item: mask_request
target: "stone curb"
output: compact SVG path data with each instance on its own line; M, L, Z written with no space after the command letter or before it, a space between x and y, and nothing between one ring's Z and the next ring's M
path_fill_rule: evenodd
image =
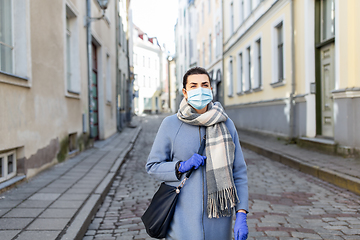
M360 195L360 179L322 167L311 165L293 157L282 153L278 153L264 147L258 146L252 143L240 140L241 146L273 160L281 163L297 170L311 175L345 189Z
M92 218L96 213L100 205L101 205L110 189L113 182L117 174L121 167L123 161L126 155L130 152L133 147L136 140L139 134L142 129L141 125L136 131L128 146L120 155L106 176L91 195L76 215L74 219L70 224L65 233L61 238L61 240L81 240L86 232L87 229L91 222Z

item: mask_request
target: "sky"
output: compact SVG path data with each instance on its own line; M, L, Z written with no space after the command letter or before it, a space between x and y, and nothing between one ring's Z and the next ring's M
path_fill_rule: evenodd
M175 53L174 27L176 23L178 12L178 0L131 0L130 2L132 10L133 23L139 27L143 31L148 34L149 37L157 37L160 45L165 44L167 49L171 54Z

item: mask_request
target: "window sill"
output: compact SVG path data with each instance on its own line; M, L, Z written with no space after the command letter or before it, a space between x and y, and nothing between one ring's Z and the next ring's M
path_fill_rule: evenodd
M242 92L238 92L237 95L239 96L243 96L244 94L243 90Z
M274 88L278 88L276 87L284 86L286 82L283 80L281 81L280 81L273 83L269 84Z
M232 94L227 96L230 98L233 98L233 95Z
M252 89L253 92L259 92L263 90L262 86Z
M247 90L243 93L248 94L249 94L253 92L250 88L249 90Z
M9 84L22 87L28 88L32 87L30 85L29 79L25 77L23 77L16 75L8 73L1 71L0 72L0 82L3 83Z
M74 92L68 90L65 95L65 97L69 98L76 99L80 100L80 93Z
M111 101L107 101L106 104L106 105L111 106L112 104L112 102Z

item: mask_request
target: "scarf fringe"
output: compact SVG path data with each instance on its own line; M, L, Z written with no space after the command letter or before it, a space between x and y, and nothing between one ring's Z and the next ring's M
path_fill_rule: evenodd
M209 194L208 195L207 204L208 218L228 217L232 216L233 209L236 205L238 201L238 198L237 193L235 187L231 187Z

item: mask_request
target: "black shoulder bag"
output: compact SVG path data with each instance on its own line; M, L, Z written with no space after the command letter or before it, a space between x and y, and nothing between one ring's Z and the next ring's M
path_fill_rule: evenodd
M176 204L180 190L184 185L186 180L190 177L191 174L194 169L193 168L189 171L188 171L185 177L181 182L179 186L177 187L170 186L162 182L158 190L154 195L152 200L149 206L141 218L145 226L146 230L150 237L160 239L165 238L170 224L172 220L175 209ZM205 135L198 152L198 154L202 154L204 150L205 146Z

